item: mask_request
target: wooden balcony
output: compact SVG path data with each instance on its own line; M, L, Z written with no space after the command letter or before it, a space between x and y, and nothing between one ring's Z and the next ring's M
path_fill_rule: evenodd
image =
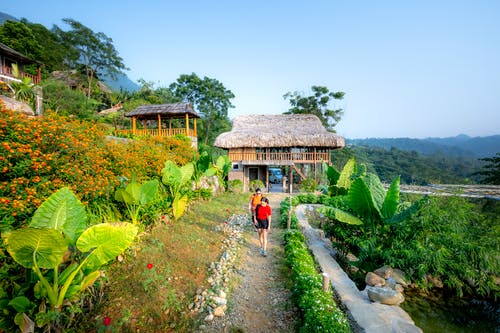
M229 151L229 158L234 162L236 161L251 162L255 164L269 164L286 165L291 163L289 162L298 163L319 163L323 161L329 163L331 154L328 152L243 152L233 152Z
M171 128L163 129L159 130L158 128L152 129L139 129L131 129L115 130L115 134L122 136L129 136L133 135L138 136L156 136L165 137L179 135L184 135L190 137L196 137L196 133L194 129L178 128Z
M0 65L0 75L1 75L8 78L6 79L15 80L20 80L14 76L12 72L12 68L7 66ZM33 84L39 84L41 81L40 73L39 75L34 75L20 71L19 72L19 76L20 74L21 78L27 77L31 79Z

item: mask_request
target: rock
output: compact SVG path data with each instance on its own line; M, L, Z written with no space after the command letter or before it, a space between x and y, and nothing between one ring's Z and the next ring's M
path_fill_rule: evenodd
M404 272L396 268L394 269L393 270L391 276L396 282L404 287L406 287L408 286L408 282L407 280Z
M225 316L225 311L227 308L227 306L226 305L222 305L214 309L213 314L215 316L220 317Z
M31 107L26 103L21 101L18 101L12 98L5 96L0 96L0 101L1 99L4 103L6 108L26 115L29 116L33 116L36 114L35 113Z
M385 280L386 282L386 287L388 287L399 292L403 293L404 289L402 285L397 283L393 278L389 278Z
M422 329L421 329L413 324L402 320L401 319L397 319L391 322L392 329L391 332L394 333L423 333Z
M213 299L217 305L223 305L227 304L227 300L225 298L217 297L213 297Z
M365 278L365 283L370 286L384 286L386 283L385 279L371 272L368 272Z
M386 279L391 276L391 275L393 272L393 268L387 265L384 266L375 270L374 273L383 278Z
M212 314L210 314L206 316L204 320L207 322L213 321L214 317L214 315Z
M399 305L404 301L404 297L401 293L394 290L388 288L376 287L367 286L366 290L369 299L374 302L377 302L388 305Z

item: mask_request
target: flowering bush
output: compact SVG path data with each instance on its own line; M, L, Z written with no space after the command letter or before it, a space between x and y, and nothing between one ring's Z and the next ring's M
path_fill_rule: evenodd
M0 102L0 222L0 230L10 226L15 228L24 223L50 194L63 187L69 187L80 199L85 204L92 203L102 203L111 199L120 178L131 179L134 173L140 181L159 177L165 161L169 159L181 165L193 159L195 154L188 141L177 138L153 138L129 141L106 140L105 131L97 124L59 116L48 111L44 117L31 118L7 109Z

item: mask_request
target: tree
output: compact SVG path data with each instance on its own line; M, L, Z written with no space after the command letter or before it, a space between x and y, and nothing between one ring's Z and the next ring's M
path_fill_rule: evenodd
M345 94L344 92L330 92L329 89L323 86L312 86L311 91L312 89L313 95L311 96L304 96L297 92L289 92L284 95L283 98L290 101L291 108L284 114L312 114L317 116L325 127L330 131L334 131L334 128L341 118L343 111L341 108L337 109L331 108L330 105L333 100L342 100Z
M201 136L204 137L204 145L212 142L218 134L230 128L230 123L228 117L228 109L234 106L229 101L235 97L233 93L224 87L222 83L215 79L205 77L201 79L194 72L191 75L183 74L175 82L170 85L170 89L174 95L186 102L192 103L195 108L202 116L202 122L200 130Z
M483 170L475 173L475 174L480 175L484 177L481 181L481 183L486 184L500 185L500 153L496 153L496 156L488 158L480 158L479 160L483 161L488 162L483 168Z
M0 25L0 39L2 43L10 47L20 53L30 58L34 59L38 59L40 54L39 49L40 51L41 46L36 39L34 34L32 30L25 24L21 22L10 21L6 21L4 24Z
M55 25L53 30L61 39L64 44L77 51L77 57L72 57L68 60L74 68L82 67L88 81L87 94L87 98L90 98L92 83L94 78L100 75L109 74L112 78L116 78L116 74L120 73L126 69L122 59L112 44L113 40L101 32L96 33L79 22L72 19L67 18L62 20L72 28L68 31L64 31Z

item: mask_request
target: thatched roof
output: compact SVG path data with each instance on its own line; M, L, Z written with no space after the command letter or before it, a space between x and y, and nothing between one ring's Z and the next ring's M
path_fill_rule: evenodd
M233 121L233 126L231 131L220 134L215 140L214 145L221 148L266 147L317 147L340 148L345 147L344 138L326 130L319 119L315 115L306 114L286 115L283 114L279 115L248 115L236 117Z
M183 118L187 114L191 117L196 118L200 118L198 114L194 111L191 103L175 103L173 104L166 104L146 105L142 105L130 112L125 115L127 117L136 117L142 119L157 119L158 114L167 116L170 118Z

